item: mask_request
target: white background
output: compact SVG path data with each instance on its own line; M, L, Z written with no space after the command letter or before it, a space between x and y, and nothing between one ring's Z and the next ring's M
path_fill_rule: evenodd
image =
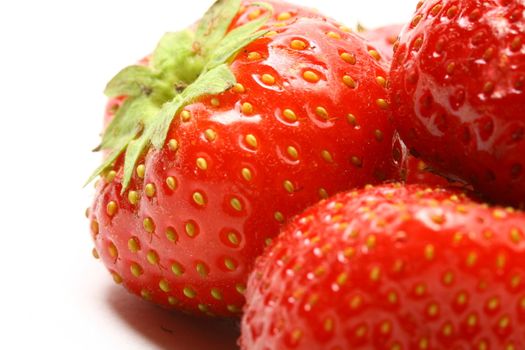
M91 257L91 244L84 209L89 205L93 191L92 186L82 190L83 182L98 163L99 157L89 152L97 144L105 102L102 91L109 78L121 68L139 59L152 50L163 32L181 29L197 20L210 4L212 0L172 1L149 0L69 1L7 0L0 3L0 308L0 349L171 349L176 350L235 349L236 327L222 322L202 322L169 313L134 298L114 284L102 265ZM291 1L314 7L352 27L359 21L367 27L406 21L410 18L418 0L311 0L305 1Z

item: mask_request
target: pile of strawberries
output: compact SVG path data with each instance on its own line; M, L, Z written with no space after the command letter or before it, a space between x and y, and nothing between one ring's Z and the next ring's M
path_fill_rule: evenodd
M525 349L525 127L525 4L518 0L422 0L409 24L358 33L315 11L276 0L218 0L193 28L164 35L153 53L114 76L105 90L110 98L101 145L105 160L89 180L98 177L95 200L87 213L95 245L94 256L102 260L118 284L163 307L205 317L242 317L240 345L242 349Z

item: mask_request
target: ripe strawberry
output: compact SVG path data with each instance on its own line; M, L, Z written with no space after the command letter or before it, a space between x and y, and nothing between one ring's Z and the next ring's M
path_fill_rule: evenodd
M391 76L391 97L398 126L402 137L412 151L446 176L453 175L461 178L494 201L519 206L525 203L525 121L524 117L525 107L525 35L523 31L525 4L521 1L444 0L440 1L432 0L421 4L411 22L401 34L398 48L393 60Z
M348 188L398 177L398 167L392 159L393 134L384 85L386 73L362 39L327 18L293 16L303 9L275 2L275 8L289 8L288 14L272 13L265 7L248 6L242 11L257 12L244 26L233 27L223 40L216 32L229 27L231 19L243 22L243 16L237 16L239 1L217 2L194 33L169 34L160 44L147 66L126 67L108 86L109 97L128 95L103 137L101 150L108 148L113 152L99 169L103 174L89 215L96 248L95 255L100 256L117 281L133 292L164 306L201 314L238 315L244 303L245 281L255 259L287 219L320 199Z
M441 189L434 190L421 186L389 185L338 195L311 208L295 219L258 261L248 283L247 299L240 343L243 349L257 350L271 349L525 349L525 213L501 208L493 208L473 202L462 194Z
M401 24L394 24L370 30L364 30L359 34L370 42L381 54L388 62L392 62L394 44L396 43L398 36L404 26Z
M407 165L406 184L423 184L429 186L439 186L446 187L452 184L447 179L434 173L434 171L423 161L412 156L407 157Z

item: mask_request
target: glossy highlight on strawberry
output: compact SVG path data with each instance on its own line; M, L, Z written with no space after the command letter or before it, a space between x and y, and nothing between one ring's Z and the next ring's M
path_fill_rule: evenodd
M473 349L525 349L525 213L499 207L492 207L474 202L460 192L418 185L392 185L374 187L337 195L313 207L294 219L258 261L248 283L246 311L242 321L241 347L246 350L281 349Z
M491 201L508 205L523 206L525 196L525 138L525 91L525 52L523 27L525 23L523 16L525 5L522 1L442 0L431 0L421 2L411 21L402 32L393 61L391 75L391 96L395 118L402 137L413 154L419 157L447 177L458 177L471 184Z
M187 60L188 71L179 71L164 52L175 36L167 35L146 65L134 66L123 71L108 85L111 98L123 91L130 92L106 130L102 145L112 145L111 153L102 167L97 194L89 213L96 257L100 257L116 281L132 292L165 307L208 316L239 316L243 306L246 279L256 258L278 233L282 225L309 205L343 190L399 177L399 165L393 158L393 134L385 82L386 74L381 59L370 53L370 46L343 26L314 12L281 2L268 2L275 7L253 5L249 0L237 12L228 7L212 8L216 16L234 18L225 35L247 35L212 49L204 42L192 42L193 33L176 34L176 39L188 40L189 57L176 58ZM223 52L227 46L247 43L234 52ZM203 29L209 41L217 38ZM122 125L130 128L122 133ZM179 79L175 84L167 79ZM206 92L194 96L201 89Z

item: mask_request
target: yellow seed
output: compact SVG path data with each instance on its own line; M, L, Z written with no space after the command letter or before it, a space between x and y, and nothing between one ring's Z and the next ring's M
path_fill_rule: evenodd
M117 258L118 256L118 251L116 247L113 243L109 243L108 247L108 251L109 255L113 258Z
M215 131L211 129L207 129L204 133L206 139L210 142L212 142L216 140L217 135Z
M292 146L290 146L287 148L287 152L290 157L295 160L299 159L298 158L298 152L296 148Z
M178 237L177 233L174 229L169 227L169 228L166 229L166 233L165 234L167 239L172 242L175 243L178 241Z
M159 257L157 253L155 251L151 250L147 253L146 257L148 261L151 265L157 265L159 261Z
M204 206L206 203L204 196L199 192L195 192L192 197L195 203L200 206Z
M384 99L378 99L376 102L377 106L384 110L388 109L389 107L389 106L388 102Z
M290 45L292 49L298 50L302 50L306 49L308 45L302 40L294 39L296 40L292 40Z
M178 150L179 146L178 141L174 139L170 139L168 142L168 146L170 150L174 152Z
M241 312L241 308L235 305L227 305L227 308L229 312L234 313L236 314Z
M295 190L295 188L292 182L288 180L286 180L283 182L283 186L285 190L289 193L293 193Z
M283 116L286 117L284 118L291 122L295 122L297 121L297 117L294 111L293 111L289 109L285 109L283 112Z
M327 162L329 163L333 163L333 158L332 154L328 151L327 150L323 150L321 153L322 158Z
M270 31L268 32L263 36L268 37L272 37L278 34L276 31Z
M246 291L246 286L243 284L237 284L236 286L236 290L239 294L244 295Z
M382 87L386 87L386 79L384 77L380 76L376 77L376 82Z
M263 74L262 76L262 80L265 84L270 85L274 85L276 81L274 77L272 75L268 74Z
M343 83L351 88L356 88L357 85L353 78L347 75L346 74L343 78Z
M116 176L116 171L112 170L108 172L105 179L109 183L113 182Z
M192 299L196 297L196 293L197 294L193 288L189 287L185 287L183 290L183 294L188 298Z
M435 248L433 245L429 244L425 247L425 249L424 254L426 259L429 260L433 260L435 256Z
M128 240L128 249L133 253L137 253L140 249L140 244L137 238L133 237Z
M107 204L106 211L109 217L110 216L114 216L116 213L118 209L116 202L112 201L111 201Z
M352 164L357 167L362 167L362 161L359 157L355 156L352 156L351 159Z
M211 296L215 299L218 300L222 300L223 297L221 291L217 288L212 288L210 292Z
M173 262L171 266L171 269L174 275L178 276L182 276L184 274L185 270L183 266L179 263L177 262Z
M318 192L320 198L323 199L327 199L329 196L326 190L327 189L321 188L320 188Z
M370 279L375 282L379 280L381 276L381 271L379 267L375 267L371 270L370 275Z
M284 222L284 215L280 212L275 212L274 215L275 220L281 223Z
M121 284L123 281L122 277L117 273L115 272L110 273L112 274L113 279L116 284Z
M134 191L129 191L128 194L128 200L130 203L130 204L134 205L138 204L139 198L139 196L138 192Z
M236 83L233 88L233 91L237 93L244 93L246 90L244 86L245 85L239 84L241 83Z
M175 178L173 177L169 177L167 178L166 179L166 183L168 187L169 188L173 191L174 190L177 188L177 182Z
M247 168L243 168L241 172L243 178L247 181L251 181L253 177L252 172Z
M255 136L251 134L248 134L245 138L246 143L253 148L257 148L258 144L257 140Z
M194 223L190 222L187 222L185 226L185 230L187 235L192 238L196 235L196 228Z
M141 165L138 165L136 169L136 173L139 178L143 179L145 175L145 167L142 163Z
M260 53L256 52L250 52L248 55L248 60L253 61L261 59L261 57L262 57Z
M196 164L199 169L204 171L208 169L208 164L205 158L200 157L196 159Z
M379 61L381 58L380 54L375 50L369 50L370 57L371 55L375 60Z
M250 15L249 13L248 17L250 20L254 20L260 16L261 14L261 10L259 9L255 9L254 11L250 12Z
M143 227L147 233L153 233L155 229L155 227L154 223L152 219L148 217L143 220Z
M319 75L317 73L308 70L303 73L303 78L307 81L313 83L317 83L320 79Z
M98 252L95 247L94 249L93 247L92 251L92 255L95 259L99 259L100 257Z
M329 318L327 318L323 323L323 327L326 332L332 332L334 327L334 323L333 319Z
M203 263L198 263L196 266L196 270L199 274L201 277L205 277L209 274L207 266Z
M161 280L159 283L159 287L163 292L168 293L171 289L168 282L165 280Z
M130 270L133 276L138 278L139 277L143 274L143 270L141 266L140 265L136 263L132 263L130 266Z
M151 183L148 183L145 187L145 193L147 197L151 198L155 196L156 190L155 185Z
M239 212L243 210L242 204L239 199L235 198L233 198L230 200L230 204L233 209Z
M180 114L181 118L183 122L187 122L190 121L191 117L191 113L187 110L183 110Z
M244 115L249 115L253 114L253 105L250 103L246 102L242 104L241 111Z
M227 269L231 271L234 271L237 267L234 261L228 258L227 257L224 261L224 264Z
M92 231L94 236L98 235L99 233L99 223L95 220L94 219L91 223L91 231Z
M347 52L345 52L340 55L343 60L348 63L353 65L356 64L356 59L355 55Z
M287 12L283 12L279 14L277 18L280 21L284 21L290 19L292 17L291 13Z
M147 291L149 290L143 289L141 291L141 297L146 300L151 300L152 296L151 298L151 292Z
M211 99L210 102L212 106L216 107L220 106L220 100L216 97L215 97Z
M341 35L338 33L331 31L327 33L327 36L330 38L337 39L341 39Z
M315 111L317 115L323 119L327 120L329 119L329 115L327 110L323 107L317 107Z
M510 237L511 241L515 244L518 244L522 242L523 240L523 235L517 228L513 228L512 230L511 228Z
M234 245L237 246L239 245L239 240L238 236L235 232L231 232L227 234L228 240L228 241Z
M357 126L357 119L354 114L351 114L351 113L347 115L347 120L350 124L354 126L354 127Z

